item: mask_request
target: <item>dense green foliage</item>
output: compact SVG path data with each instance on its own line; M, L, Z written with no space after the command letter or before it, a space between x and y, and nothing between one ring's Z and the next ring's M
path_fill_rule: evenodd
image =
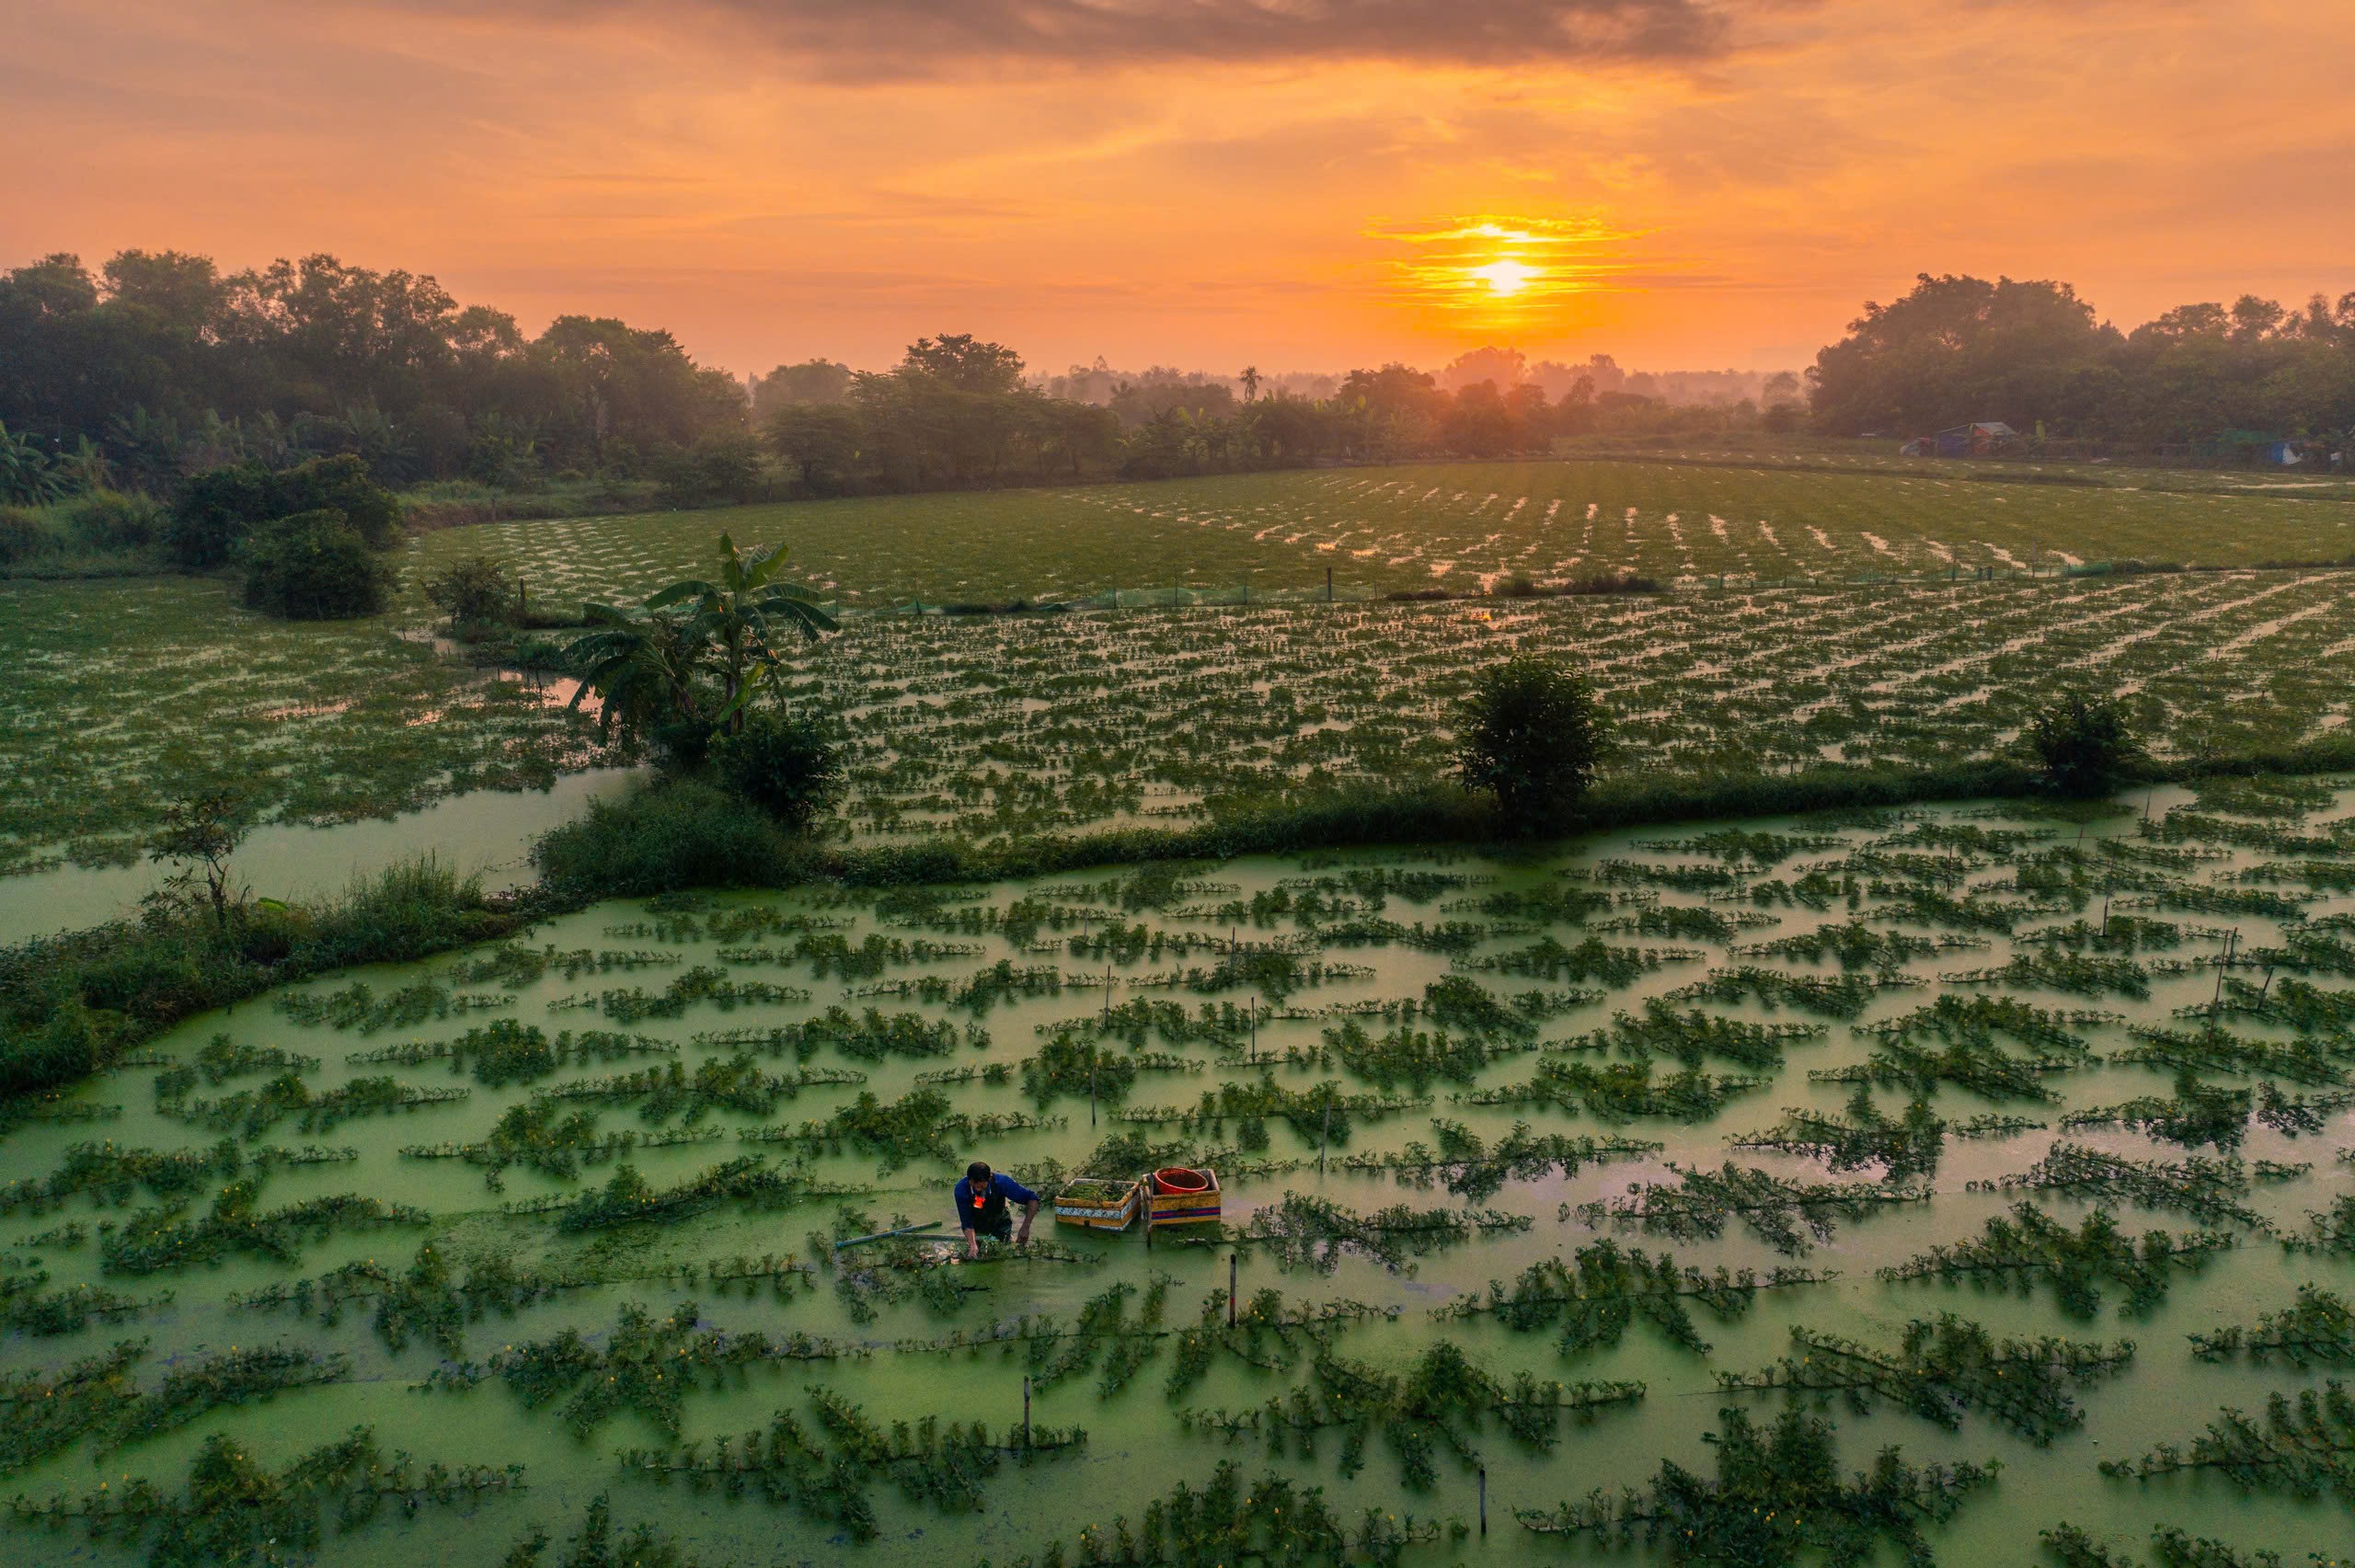
M324 509L287 516L258 526L244 539L240 552L246 571L245 600L247 607L288 620L345 620L381 613L386 608L397 580L396 569L378 558L339 510Z
M1525 656L1479 672L1458 719L1457 774L1468 788L1494 795L1507 820L1533 829L1560 820L1575 808L1591 783L1600 756L1604 722L1591 684L1573 671Z

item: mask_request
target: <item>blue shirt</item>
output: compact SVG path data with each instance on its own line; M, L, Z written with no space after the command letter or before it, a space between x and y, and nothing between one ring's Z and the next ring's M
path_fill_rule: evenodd
M978 1226L982 1206L992 1196L1001 1197L1013 1203L1027 1204L1039 1201L1038 1195L1001 1173L994 1173L988 1185L977 1199L969 1178L961 1178L955 1184L954 1197L959 1211L960 1229L974 1229Z

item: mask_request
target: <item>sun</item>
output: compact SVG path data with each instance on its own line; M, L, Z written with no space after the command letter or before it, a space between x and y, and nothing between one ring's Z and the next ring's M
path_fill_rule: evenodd
M1467 278L1484 282L1490 292L1498 296L1511 296L1520 293L1539 276L1538 270L1518 260L1503 258L1481 266L1465 269Z

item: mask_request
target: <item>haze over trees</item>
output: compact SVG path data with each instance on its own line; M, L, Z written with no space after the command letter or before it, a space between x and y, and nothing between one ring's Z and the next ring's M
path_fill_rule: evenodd
M1921 433L1977 419L2000 418L2020 429L2137 443L2191 442L2230 430L2265 431L2282 436L2344 431L2355 426L2355 292L2332 302L2316 293L2299 310L2248 293L2233 303L2184 304L2126 332L2105 321L2065 282L1924 275L1906 296L1888 305L1868 303L1844 339L1823 349L1808 373L1814 419L1825 431Z

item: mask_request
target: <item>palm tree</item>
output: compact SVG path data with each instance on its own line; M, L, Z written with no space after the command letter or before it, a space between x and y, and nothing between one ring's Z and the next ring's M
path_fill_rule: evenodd
M1245 397L1246 402L1253 400L1262 378L1256 366L1247 366L1240 372L1239 379L1245 390Z

